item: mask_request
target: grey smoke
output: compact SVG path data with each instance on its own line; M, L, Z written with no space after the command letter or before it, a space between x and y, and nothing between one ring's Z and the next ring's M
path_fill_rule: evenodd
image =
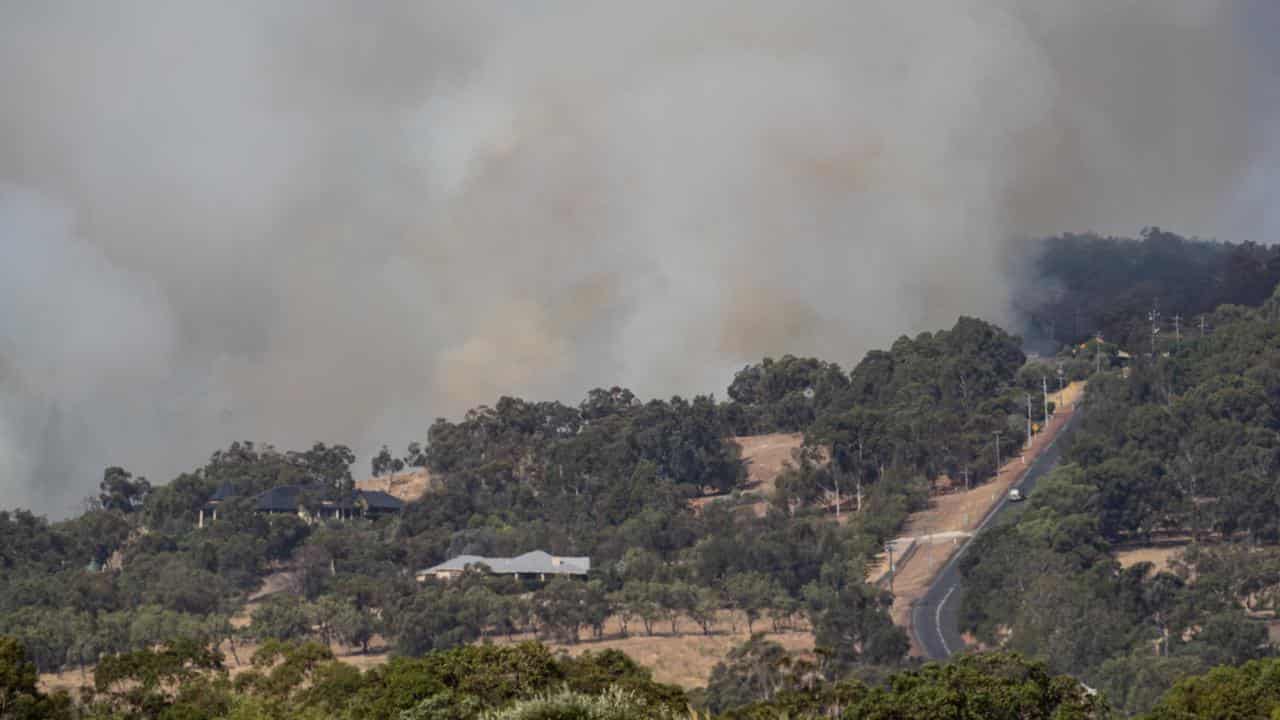
M283 1L73 3L34 1L0 6L0 504L66 514L110 462L164 481L236 438L296 447L318 440L369 448L421 437L429 421L507 393L575 401L591 385L624 383L646 396L722 389L734 368L769 353L812 353L847 364L900 333L948 325L962 312L1014 323L1008 298L1022 279L1004 272L1009 237L1076 229L1131 233L1151 223L1194 234L1263 239L1275 150L1265 129L1277 105L1262 93L1273 68L1247 32L1267 6L1227 0L1032 2L1008 0L603 2L469 3Z

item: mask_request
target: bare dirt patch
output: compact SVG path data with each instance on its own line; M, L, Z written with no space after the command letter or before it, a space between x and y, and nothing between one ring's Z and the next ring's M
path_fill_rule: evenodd
M1113 555L1123 568L1128 568L1143 562L1151 562L1154 566L1152 572L1170 571L1171 567L1170 563L1185 549L1185 544L1169 544L1157 546L1145 546L1128 548L1115 551Z
M405 502L414 502L430 491L438 487L438 483L425 468L417 468L412 471L368 478L355 483L358 489L368 491L380 491L385 492Z
M735 437L731 440L741 447L741 455L748 473L746 488L767 497L773 496L776 479L792 461L793 452L803 445L803 435L799 433L774 433L765 435Z

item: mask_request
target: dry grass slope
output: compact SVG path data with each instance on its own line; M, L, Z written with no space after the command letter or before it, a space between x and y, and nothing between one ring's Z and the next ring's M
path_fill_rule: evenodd
M763 435L736 437L731 439L741 448L741 455L746 466L748 475L746 489L769 498L774 492L776 479L792 460L792 453L801 447L803 440L803 435L799 433L775 433Z
M428 492L436 487L436 481L425 468L418 468L411 471L383 476L373 477L357 481L356 486L359 490L372 491L383 491L405 502L412 502L420 498Z

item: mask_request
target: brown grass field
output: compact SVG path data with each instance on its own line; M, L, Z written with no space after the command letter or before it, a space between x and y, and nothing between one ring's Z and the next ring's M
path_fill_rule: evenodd
M705 635L693 621L686 619L678 622L678 634L672 634L669 622L655 624L653 636L643 635L643 626L636 620L629 624L630 636L624 637L616 618L606 624L603 640L592 639L589 628L583 628L581 642L573 645L544 641L552 650L573 656L610 649L622 651L653 672L655 680L688 688L705 686L713 668L735 646L749 639L745 621L742 617L733 618L727 610L714 626L710 635ZM768 619L761 619L754 624L754 630L791 651L806 652L814 648L813 636L802 621L794 621L777 633ZM339 660L364 670L387 662L389 655L381 638L375 638L371 646L374 650L367 654L360 653L358 649L335 645L332 650ZM40 675L40 683L45 692L60 689L74 691L93 682L92 668L87 668L83 675L78 669ZM250 668L250 660L257 647L256 643L238 642L234 649L225 642L221 645L227 669L233 676ZM517 635L511 641L533 640L533 635ZM509 642L504 636L486 640L499 644Z
M620 650L653 672L655 680L688 688L705 686L714 666L724 658L732 648L750 639L745 621L738 612L724 611L709 635L704 635L697 624L687 618L678 623L678 633L673 635L669 623L655 624L653 636L646 636L638 620L629 624L630 635L623 638L618 622L613 618L606 624L603 640L592 640L586 628L582 635L583 641L573 645L546 642L553 650L564 652L572 656L609 649ZM769 619L762 618L754 623L753 630L791 651L808 652L814 648L814 639L806 624L797 618L777 633ZM516 641L531 638L517 636ZM506 642L505 637L494 642Z

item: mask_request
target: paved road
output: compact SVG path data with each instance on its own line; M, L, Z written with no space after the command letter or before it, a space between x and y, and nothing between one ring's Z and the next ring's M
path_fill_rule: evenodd
M1026 503L1008 503L1007 496L1001 498L995 508L980 525L974 534L952 557L936 578L925 595L912 609L912 627L918 642L930 659L941 660L965 648L958 629L960 604L964 592L958 567L959 561L981 531L1000 517L1007 517L1021 513ZM1061 449L1059 442L1073 431L1079 409L1069 419L1051 445L1045 449L1016 485L1029 495L1041 477L1054 468L1060 459Z

